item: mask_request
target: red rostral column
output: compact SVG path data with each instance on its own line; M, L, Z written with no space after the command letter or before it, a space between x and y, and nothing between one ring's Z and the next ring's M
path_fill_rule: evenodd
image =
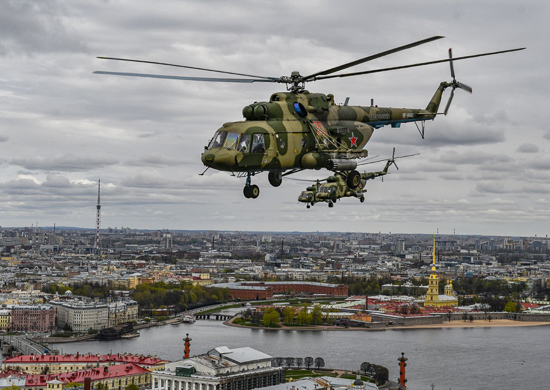
M190 342L192 339L188 337L190 335L186 334L187 337L184 340L185 344L184 353L184 359L188 359L190 355Z
M406 383L407 381L405 373L406 369L405 368L407 364L405 363L408 359L404 357L404 353L402 351L402 356L398 359L400 368L400 372L399 381L400 389L406 389Z

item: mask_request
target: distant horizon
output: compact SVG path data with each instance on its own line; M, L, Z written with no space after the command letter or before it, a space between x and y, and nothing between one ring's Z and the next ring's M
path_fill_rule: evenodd
M446 233L414 233L392 232L365 232L343 231L311 231L257 230L250 230L210 229L169 229L165 228L157 229L153 228L112 227L100 228L100 233L110 229L129 229L142 232L148 232L165 231L171 233L195 232L199 233L214 232L240 233L255 234L369 234L392 235L441 236L472 237L502 237L521 238L548 239L548 236L524 236L520 235L468 234ZM0 229L25 229L54 230L54 225L49 226L0 226ZM95 235L96 228L85 228L73 226L59 226L55 225L55 230L76 230L89 231Z

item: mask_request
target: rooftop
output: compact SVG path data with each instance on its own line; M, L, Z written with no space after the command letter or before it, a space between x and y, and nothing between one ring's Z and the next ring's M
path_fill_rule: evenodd
M115 378L150 373L150 371L135 364L129 364L109 366L72 372L44 375L28 375L26 380L25 387L45 387L49 381L57 380L66 383L74 382L77 383L84 383L84 378L89 377L92 381L103 380L109 378Z
M4 360L4 364L38 363L49 363L53 362L62 363L100 363L104 362L127 363L131 363L141 365L160 365L165 363L168 361L162 359L150 356L130 354L108 354L104 355L94 354L78 354L48 355L23 355L15 357L11 357Z

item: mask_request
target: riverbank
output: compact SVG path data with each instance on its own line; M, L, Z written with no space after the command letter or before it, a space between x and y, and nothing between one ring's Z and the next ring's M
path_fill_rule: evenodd
M39 342L54 343L58 344L63 343L71 343L83 341L91 341L96 340L97 335L88 335L73 337L50 337L42 338L44 337L34 338L35 341ZM135 325L133 329L137 331L141 329L145 329L155 327L181 323L181 318L172 318L167 320L159 322L154 322L143 324Z
M391 326L386 329L429 329L452 328L479 328L502 327L521 327L544 326L549 326L550 322L537 322L517 321L506 319L497 319L499 320L485 321L476 320L472 322L460 320L454 321L447 321L440 324L413 325L409 326Z
M397 330L420 329L434 329L457 328L480 328L503 327L521 327L544 326L549 326L550 322L530 322L516 321L507 319L503 319L488 321L478 321L466 322L462 320L449 321L437 324L414 325L406 326L396 326L392 325L384 327L365 328L361 327L347 327L322 325L308 326L288 326L282 325L277 328L271 328L259 326L250 326L235 324L232 322L236 317L224 322L224 325L242 328L272 330L283 330L310 331L314 330L331 331L376 331Z

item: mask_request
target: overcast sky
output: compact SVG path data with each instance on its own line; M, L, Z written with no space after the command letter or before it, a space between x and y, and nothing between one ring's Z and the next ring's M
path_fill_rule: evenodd
M2 0L0 18L0 226L62 226L95 227L97 180L101 178L102 227L177 229L386 232L468 234L544 236L550 232L550 127L548 123L550 8L548 1L276 1L198 1L101 0L41 1ZM295 70L309 74L434 35L446 38L358 66L357 71L446 58L449 46L457 56L522 47L526 51L455 62L456 79L473 87L473 95L457 89L449 114L426 123L426 139L422 140L414 124L377 130L367 145L370 155L390 156L394 146L399 154L421 153L417 156L399 161L400 170L368 184L365 204L348 197L330 208L321 203L308 210L296 200L306 183L286 180L280 188L270 187L265 173L252 179L262 190L257 200L243 198L244 180L211 169L202 177L201 153L215 131L225 122L242 120L242 108L255 101L267 101L271 93L285 88L277 84L220 84L121 77L91 74L96 70L206 76L214 74L174 68L101 60L95 56L111 56L165 62L268 76L288 75ZM334 93L337 104L350 97L350 104L400 107L424 108L441 81L451 81L447 63L425 67L308 84L310 92ZM329 176L322 172L302 172L297 177L314 179ZM383 163L368 166L369 170L382 170Z

